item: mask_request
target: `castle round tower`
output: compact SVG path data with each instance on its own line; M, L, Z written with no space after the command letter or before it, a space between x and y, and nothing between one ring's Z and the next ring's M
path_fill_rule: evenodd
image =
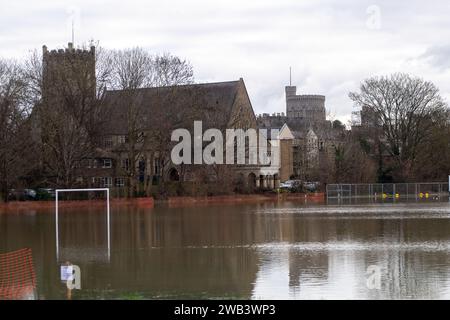
M321 95L296 95L296 86L286 86L285 90L286 94L286 110L288 118L300 118L306 121L315 122L326 121L325 96Z

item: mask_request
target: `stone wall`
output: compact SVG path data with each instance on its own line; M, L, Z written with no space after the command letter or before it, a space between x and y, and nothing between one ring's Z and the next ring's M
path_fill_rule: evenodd
M284 182L285 181L289 180L292 175L294 174L293 163L293 147L292 145L293 141L291 140L280 140L280 181Z

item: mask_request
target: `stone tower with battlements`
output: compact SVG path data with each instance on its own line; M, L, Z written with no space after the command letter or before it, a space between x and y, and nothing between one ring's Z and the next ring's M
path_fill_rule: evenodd
M56 103L62 99L69 97L81 96L94 99L96 94L95 59L95 47L91 46L89 50L81 49L75 49L72 43L69 43L67 48L63 49L49 51L45 45L43 47L42 96L44 101L50 105Z
M325 96L319 95L296 95L296 86L286 86L285 90L286 94L286 112L288 118L299 118L304 120L305 122L314 123L326 121Z

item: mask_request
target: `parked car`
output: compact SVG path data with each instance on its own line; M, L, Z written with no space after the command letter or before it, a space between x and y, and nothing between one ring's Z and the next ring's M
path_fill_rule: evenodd
M297 180L288 180L280 184L279 188L282 190L285 190L293 192L299 191L299 188L301 188L301 181Z
M37 190L37 198L40 200L45 200L54 199L55 197L55 190L51 188L40 188L38 189Z
M320 183L318 182L304 182L303 186L305 189L306 190L310 192L316 192L318 189L320 185Z
M31 189L24 189L24 193L26 198L33 199L35 199L37 194L35 190Z
M28 200L35 200L37 196L37 192L35 190L31 189L11 189L8 194L8 200L21 200L19 201Z
M290 180L280 183L280 189L288 189L292 187L294 183L294 181L293 180Z

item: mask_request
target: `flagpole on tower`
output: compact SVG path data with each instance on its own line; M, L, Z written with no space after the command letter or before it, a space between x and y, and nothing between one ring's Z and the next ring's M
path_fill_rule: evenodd
M291 69L293 68L289 67L290 75L290 80L289 85L292 86L292 70Z
M72 18L72 44L74 44L74 21Z

